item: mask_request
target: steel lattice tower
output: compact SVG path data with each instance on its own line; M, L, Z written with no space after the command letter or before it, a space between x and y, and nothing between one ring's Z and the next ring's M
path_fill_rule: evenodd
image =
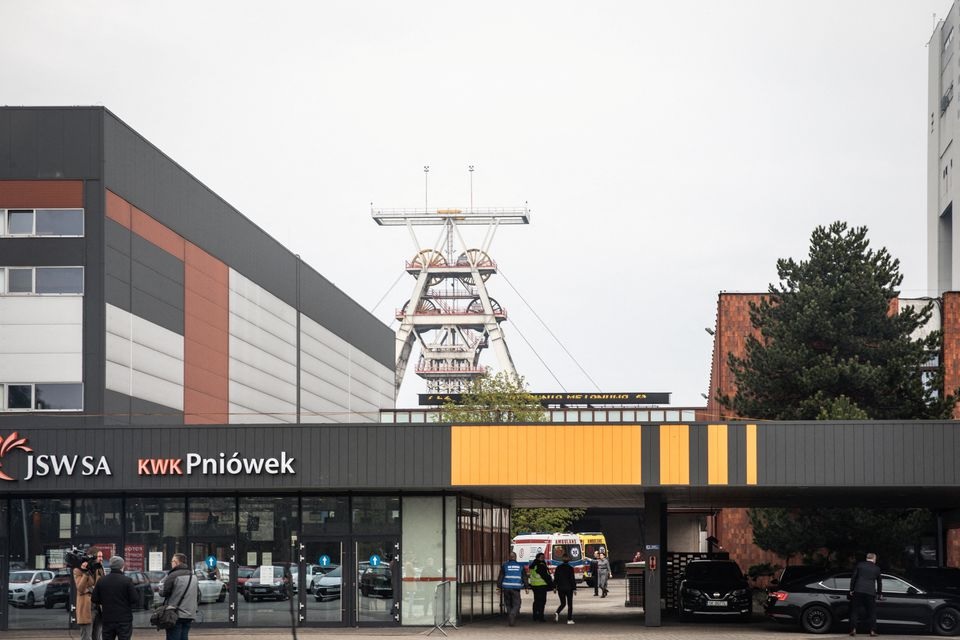
M395 389L399 391L414 343L419 341L421 352L415 372L426 380L428 393L462 393L471 381L486 371L479 363L481 351L491 345L502 370L517 374L500 324L507 319L506 310L488 294L486 282L498 269L488 252L497 228L504 224L529 224L530 210L525 206L521 208L445 209L371 209L373 219L382 226L406 226L413 241L416 253L406 264L406 271L417 280L410 298L395 314L401 324L396 333L396 358ZM467 225L487 225L486 234L479 248L471 247L465 242L459 227ZM440 225L441 231L433 248L423 248L416 236L415 227Z

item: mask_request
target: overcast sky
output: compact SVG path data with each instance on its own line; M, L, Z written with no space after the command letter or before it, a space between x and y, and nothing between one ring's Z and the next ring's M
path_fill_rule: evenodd
M925 265L927 43L935 13L945 15L949 0L614 2L208 2L130 2L0 0L0 103L14 105L104 105L369 310L377 304L414 253L404 229L379 227L370 219L370 202L382 207L423 206L423 165L430 165L430 207L467 206L469 199L468 165L475 165L474 199L476 206L530 205L531 225L498 230L491 254L510 281L604 391L672 391L674 406L702 406L707 389L717 297L719 291L761 291L775 279L776 258L805 256L812 228L838 219L869 226L871 240L901 259L905 296L927 295ZM560 390L538 354L569 392L594 389L501 276L487 285L511 316L504 328L517 367L535 391ZM409 295L414 281L406 274L375 312L386 324ZM410 372L397 404L411 405L424 383Z

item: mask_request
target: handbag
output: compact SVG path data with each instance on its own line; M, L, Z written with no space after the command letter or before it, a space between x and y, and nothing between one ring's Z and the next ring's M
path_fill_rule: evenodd
M169 598L165 599L162 605L153 612L150 618L150 623L159 630L171 629L176 625L179 618L178 613L179 608L192 582L193 576L192 573L189 577L188 582L175 608L168 605Z

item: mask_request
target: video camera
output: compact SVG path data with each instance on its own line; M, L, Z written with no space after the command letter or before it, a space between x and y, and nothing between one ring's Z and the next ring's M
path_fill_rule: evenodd
M65 552L64 556L65 564L72 569L81 569L84 562L87 563L87 570L93 570L97 568L97 559L96 550L89 548L85 550L75 546Z

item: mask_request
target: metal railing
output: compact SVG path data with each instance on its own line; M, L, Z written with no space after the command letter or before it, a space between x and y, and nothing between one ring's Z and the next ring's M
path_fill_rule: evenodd
M450 601L450 596L453 582L448 580L438 583L434 595L433 612L434 610L434 627L425 635L429 635L436 631L440 631L444 636L448 636L443 627L448 626L457 630Z

